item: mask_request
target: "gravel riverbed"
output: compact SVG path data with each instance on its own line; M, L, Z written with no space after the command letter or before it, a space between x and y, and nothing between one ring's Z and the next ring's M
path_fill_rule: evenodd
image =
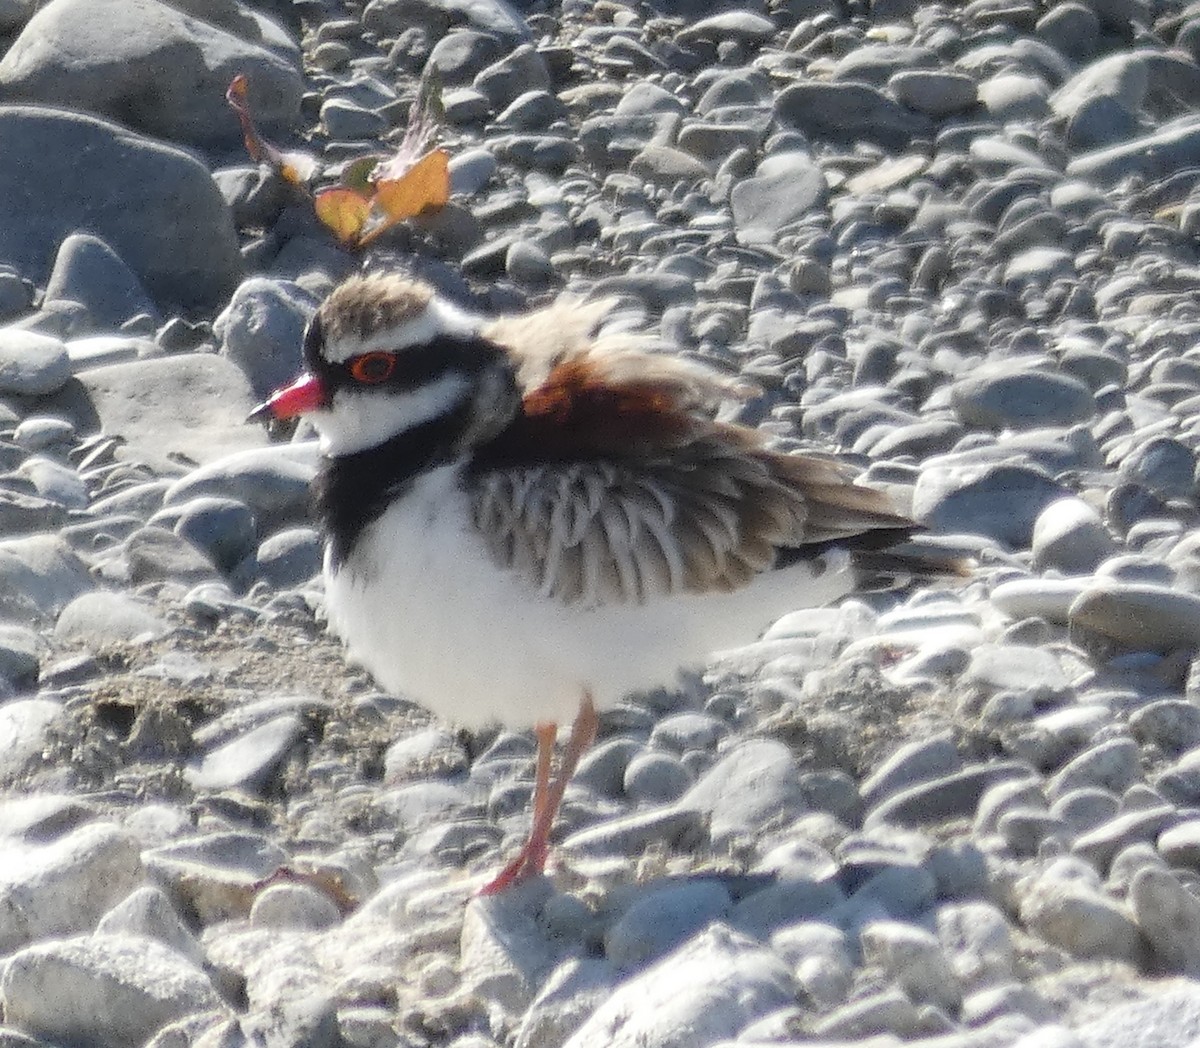
M959 5L822 0L513 3L496 0L2 0L0 7L0 805L0 1048L391 1048L697 1048L776 1045L968 1048L1196 1048L1200 1029L1200 7L1150 0L977 0ZM457 730L348 665L323 626L319 539L307 510L316 453L307 433L269 434L242 421L257 399L296 371L305 320L335 282L365 266L409 269L479 312L516 311L562 293L615 296L622 315L679 352L748 377L761 391L738 411L789 445L839 450L975 569L965 581L858 597L781 618L761 640L603 716L599 740L567 794L551 876L493 900L472 895L524 836L534 748L529 732ZM422 73L435 66L443 84L452 202L348 251L320 223L303 191L248 159L225 88L244 73L259 129L276 144L309 150L331 176L360 156L394 150Z

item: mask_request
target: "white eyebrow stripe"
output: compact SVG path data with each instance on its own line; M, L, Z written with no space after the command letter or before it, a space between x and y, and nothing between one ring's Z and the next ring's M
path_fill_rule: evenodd
M441 335L468 336L478 333L482 325L482 319L440 298L433 298L423 310L408 320L381 330L365 340L354 338L327 343L322 354L331 363L342 363L358 355L378 350L395 351L430 342Z

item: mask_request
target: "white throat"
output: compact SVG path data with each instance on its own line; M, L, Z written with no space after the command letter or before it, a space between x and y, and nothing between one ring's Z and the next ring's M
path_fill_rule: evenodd
M379 445L420 425L447 413L460 404L469 386L469 380L459 372L447 372L428 384L412 390L396 392L382 389L338 390L329 409L312 412L310 418L320 438L319 445L323 454L333 457L357 453Z

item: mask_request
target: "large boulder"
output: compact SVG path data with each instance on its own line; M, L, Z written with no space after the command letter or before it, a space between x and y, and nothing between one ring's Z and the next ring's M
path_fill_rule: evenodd
M204 147L230 148L240 140L240 130L223 97L230 82L240 72L248 77L253 111L262 130L278 134L298 125L303 84L297 64L264 46L156 0L52 0L31 19L0 62L0 93L8 98L58 105L103 115L150 135ZM259 22L247 17L246 24L262 38Z
M0 197L6 217L0 224L0 261L9 262L37 283L45 283L62 239L77 231L91 232L111 246L161 305L205 309L223 304L236 285L242 264L230 212L207 169L189 154L93 117L40 107L0 106Z

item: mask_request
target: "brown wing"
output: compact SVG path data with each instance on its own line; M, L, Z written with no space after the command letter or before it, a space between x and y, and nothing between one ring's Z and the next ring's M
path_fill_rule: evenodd
M570 603L640 602L668 594L733 590L776 564L781 550L911 527L910 521L895 514L883 492L853 484L853 473L831 459L771 452L753 430L714 421L709 414L715 392L731 388L719 376L670 358L628 352L577 355L554 365L545 381L525 395L522 415L474 458L472 473L475 522L497 562L519 573L543 594Z

